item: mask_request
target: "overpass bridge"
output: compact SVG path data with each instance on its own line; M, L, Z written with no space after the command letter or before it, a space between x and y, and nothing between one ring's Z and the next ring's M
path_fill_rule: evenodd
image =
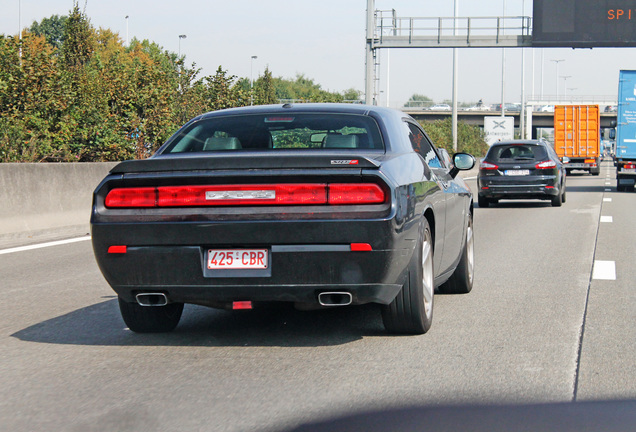
M531 111L525 113L526 127L532 130L532 138L537 138L537 128L553 128L554 124L554 113L550 112L541 112ZM452 116L452 111L434 111L418 108L403 108L401 110L410 115L417 120L425 123L439 120L443 120ZM467 124L484 127L484 118L490 116L496 117L501 116L501 111L457 111L458 120ZM607 128L614 127L617 116L617 112L601 112L600 117L601 128ZM519 111L506 111L505 116L514 118L515 129L519 129L521 123Z

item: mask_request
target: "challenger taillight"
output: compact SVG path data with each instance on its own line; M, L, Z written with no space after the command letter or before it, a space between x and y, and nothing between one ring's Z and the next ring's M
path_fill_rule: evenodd
M156 188L150 187L143 187L141 188L120 188L111 190L106 197L105 202L106 207L155 207L157 199L156 196Z
M538 169L551 169L556 167L556 162L555 162L551 160L547 160L547 161L540 162L535 165L535 168Z
M379 185L372 183L335 183L331 184L317 183L281 184L231 185L209 185L167 186L144 188L117 188L110 191L107 196L105 202L106 207L113 208L172 207L278 205L336 205L377 204L385 202L386 198L385 192Z
M326 184L277 184L275 185L241 185L187 186L158 187L158 207L216 206L239 205L298 205L321 204L326 203Z
M381 187L376 184L370 183L345 183L341 184L328 184L328 190L329 194L328 199L329 204L337 205L341 205L345 204L349 205L362 204L372 204L383 203L385 200L385 194Z

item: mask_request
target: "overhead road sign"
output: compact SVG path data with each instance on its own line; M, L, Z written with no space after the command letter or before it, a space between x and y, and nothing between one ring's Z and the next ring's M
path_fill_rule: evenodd
M601 0L533 0L533 20L532 43L533 47L563 47L582 48L605 47L636 47L636 0L617 0L613 1Z

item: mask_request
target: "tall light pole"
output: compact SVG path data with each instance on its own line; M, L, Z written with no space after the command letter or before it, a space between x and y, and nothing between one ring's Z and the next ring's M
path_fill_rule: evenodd
M187 35L183 34L182 34L178 36L179 38L179 47L178 54L179 60L181 56L180 53L181 40L187 38Z
M18 21L19 21L18 25L19 45L19 51L20 67L22 64L21 58L22 56L22 39L21 32L22 34L21 27L21 0L19 0L19 9L18 13L19 17Z
M566 87L567 79L571 78L573 76L561 76L562 79L564 79L564 98L568 97L567 96L566 92L567 88Z
M129 31L128 23L129 15L127 15L125 16L126 24L126 45L128 48L129 44Z
M558 84L558 80L559 74L558 76L559 67L559 63L564 61L564 59L552 59L551 61L556 63L555 86L556 84L556 99L558 100L559 95Z
M505 48L502 48L502 76L501 81L502 79L501 92L501 117L505 117ZM505 30L505 22L506 6L506 2L507 1L503 0L503 16L501 21L502 25L501 33L503 34Z
M453 151L457 152L458 145L457 130L457 120L458 76L458 49L453 47L453 85L452 89L453 93L452 98L452 131ZM453 31L453 35L456 36L457 34L458 0L454 0L454 10Z
M258 56L254 55L251 56L250 76L250 105L253 105L253 64L254 60L258 58Z

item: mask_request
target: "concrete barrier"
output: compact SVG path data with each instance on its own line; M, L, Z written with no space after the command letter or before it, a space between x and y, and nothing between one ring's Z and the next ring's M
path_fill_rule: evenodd
M2 163L0 167L0 248L4 248L67 237L89 234L89 225L93 191L99 183L116 163Z

